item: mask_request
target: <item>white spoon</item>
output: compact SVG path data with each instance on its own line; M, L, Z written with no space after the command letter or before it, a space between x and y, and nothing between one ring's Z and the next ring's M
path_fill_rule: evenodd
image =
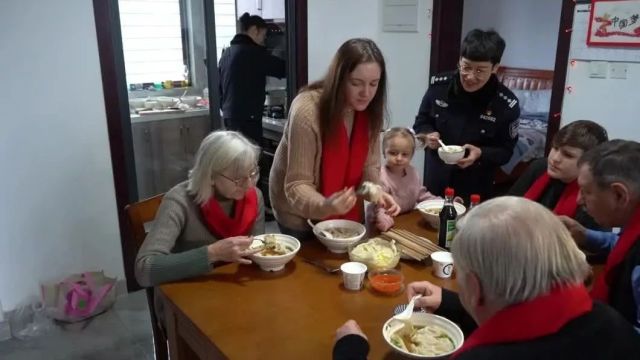
M401 320L409 320L411 317L414 311L414 306L415 300L421 297L423 295L415 295L415 296L411 298L405 309L400 313L396 315L393 316L394 319Z
M334 236L330 233L324 230L318 230L320 229L316 230L323 236L331 240L335 239L334 238ZM311 229L315 229L315 225L312 223L310 219L307 219L307 223L313 228Z
M421 297L423 295L416 295L411 298L409 302L406 306L404 310L400 313L393 316L393 319L398 320L399 322L389 329L389 334L393 334L401 329L406 326L412 326L412 323L409 321L414 311L414 306L415 300Z
M448 147L443 143L441 139L438 139L439 144L443 147L443 149L445 152L448 151Z

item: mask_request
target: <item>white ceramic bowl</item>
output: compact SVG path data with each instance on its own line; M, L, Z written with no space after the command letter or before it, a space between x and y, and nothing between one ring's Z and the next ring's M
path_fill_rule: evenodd
M282 234L266 234L262 235L254 236L254 243L252 243L251 247L255 247L262 246L262 241L266 235L272 235L276 236L278 240L294 250L286 254L275 256L263 256L259 254L250 255L250 259L258 265L263 271L277 271L282 270L289 261L294 258L296 254L299 250L301 245L298 239L294 237Z
M191 107L195 107L198 102L202 99L200 96L183 96L185 97L181 97L180 100L181 103L189 105Z
M454 349L449 352L435 356L420 355L411 353L397 347L391 342L391 336L396 329L398 329L401 323L399 321L392 318L385 322L382 329L382 333L385 340L393 350L409 358L418 359L437 359L444 358L456 351L464 344L464 335L460 328L453 322L443 317L428 313L418 312L414 312L410 320L409 321L415 326L435 325L443 329L450 336L454 343Z
M176 105L178 100L176 98L172 97L161 96L159 97L153 98L153 100L157 101L162 108L168 108L172 107Z
M425 210L432 209L441 209L444 204L444 199L434 199L432 200L427 200L420 203L416 206L416 208L429 225L435 229L438 229L440 220L439 215L439 210L437 214L431 214ZM466 207L460 203L454 202L454 206L457 212L458 218L466 212Z
M133 108L133 109L137 109L144 108L145 106L146 98L130 98L129 101L129 106Z
M465 149L461 146L453 145L447 145L447 147L450 151L445 152L443 147L438 148L438 154L441 159L447 164L453 165L457 163L457 161L463 158L465 153Z
M320 242L326 246L328 250L334 253L346 253L350 245L362 239L366 232L365 226L357 222L339 219L332 220L328 220L317 223L313 228L313 232ZM330 229L331 228L349 228L357 231L358 235L353 237L348 238L332 239L325 236L320 232Z

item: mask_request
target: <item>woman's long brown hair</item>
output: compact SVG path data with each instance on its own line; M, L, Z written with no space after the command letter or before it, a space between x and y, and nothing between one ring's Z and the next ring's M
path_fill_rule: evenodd
M354 38L347 41L340 46L332 61L327 73L323 79L312 83L301 90L322 90L318 105L318 111L320 122L320 128L323 139L333 134L343 120L343 114L345 107L345 86L349 76L359 64L374 62L380 66L381 74L376 94L367 107L366 111L369 117L370 142L373 143L379 135L387 114L386 103L387 82L385 60L380 50L373 40L362 38Z

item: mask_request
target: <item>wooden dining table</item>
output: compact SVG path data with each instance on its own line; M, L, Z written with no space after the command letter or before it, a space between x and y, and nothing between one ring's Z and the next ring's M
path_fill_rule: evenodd
M163 304L166 330L172 359L331 359L336 329L349 319L355 319L368 337L370 348L369 359L400 359L382 337L382 325L392 316L394 307L407 302L406 291L393 296L381 294L370 288L366 279L364 288L358 292L344 289L341 272L330 273L321 268L308 263L304 259L320 260L330 267L336 267L349 260L348 254L332 254L317 239L305 239L297 256L278 272L264 272L255 265L228 264L217 268L207 275L183 281L165 284L159 287L159 297ZM405 283L426 280L451 290L456 290L455 277L441 280L432 274L429 260L423 262L402 260L397 268L404 274ZM437 232L424 222L416 211L396 217L396 228L404 229L437 242Z

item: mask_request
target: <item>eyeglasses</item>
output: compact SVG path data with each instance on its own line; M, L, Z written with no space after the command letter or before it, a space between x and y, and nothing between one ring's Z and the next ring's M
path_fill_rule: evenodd
M248 176L239 178L237 179L232 179L225 175L221 173L217 174L233 183L237 187L241 187L247 184L247 183L252 184L256 184L258 179L260 175L260 167L256 166Z
M477 79L482 79L486 78L490 76L492 72L492 68L475 68L471 66L461 62L457 65L459 70L462 75L468 76L473 74Z

